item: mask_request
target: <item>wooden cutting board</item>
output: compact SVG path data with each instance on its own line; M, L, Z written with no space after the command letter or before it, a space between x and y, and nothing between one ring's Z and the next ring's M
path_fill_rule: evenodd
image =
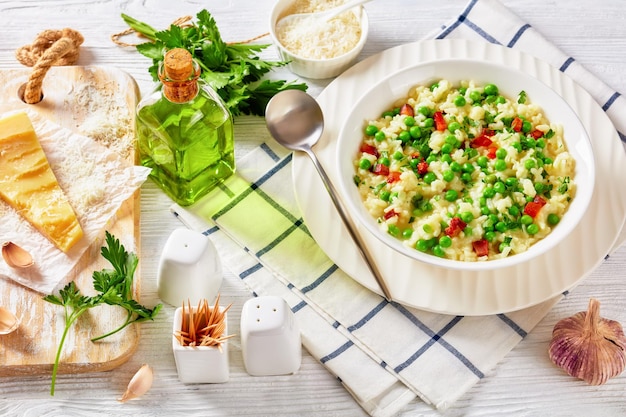
M43 82L43 101L33 105L26 104L18 98L18 88L27 81L31 70L0 70L0 113L22 109L29 109L68 129L90 136L134 163L134 111L139 95L138 87L131 76L115 67L52 67ZM21 321L19 329L8 335L0 336L0 376L51 373L57 349L64 327L64 308L42 301L42 294L24 287L10 280L0 278L0 305L14 312ZM105 371L120 365L130 358L137 346L139 338L139 325L132 325L117 334L94 343L90 339L113 330L123 323L127 315L119 307L99 306L88 311L73 325L67 336L61 357L59 373ZM129 250L139 254L139 191L126 201L106 228ZM112 267L100 254L104 236L104 230L101 237L85 253L69 278L74 279L83 293L93 295L92 271ZM135 299L140 301L140 269L135 274ZM93 117L98 115L108 115L106 119Z

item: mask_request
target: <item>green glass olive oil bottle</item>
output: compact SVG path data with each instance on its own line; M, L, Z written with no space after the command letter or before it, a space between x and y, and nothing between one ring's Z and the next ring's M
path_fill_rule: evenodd
M159 69L160 86L150 95L141 100L137 107L137 147L141 165L152 168L150 176L174 201L183 206L191 205L235 172L233 120L232 116L217 93L200 78L200 68L187 50L180 48L168 50Z

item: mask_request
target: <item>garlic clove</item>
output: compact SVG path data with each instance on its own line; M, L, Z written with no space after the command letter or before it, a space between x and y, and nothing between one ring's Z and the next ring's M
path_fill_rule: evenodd
M144 394L151 388L153 381L153 373L152 369L148 364L144 364L136 373L131 379L125 392L121 398L117 400L123 403L134 398L138 398Z
M609 379L622 373L626 366L626 338L620 323L600 317L599 312L599 301L592 298L589 302L588 311L578 313L573 316L560 320L554 327L552 338L549 348L550 359L570 375L583 380L592 385L602 385Z
M13 313L6 309L0 306L0 335L5 335L11 333L19 327L19 321L17 317Z
M5 242L2 246L2 256L8 265L13 268L26 268L32 266L34 263L33 259L30 253L21 247L16 244L12 242Z

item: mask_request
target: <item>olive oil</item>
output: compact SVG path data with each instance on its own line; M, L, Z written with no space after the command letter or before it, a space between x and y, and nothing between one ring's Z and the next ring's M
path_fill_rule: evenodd
M150 176L174 201L183 206L191 205L235 172L233 123L232 117L219 96L199 78L199 68L193 61L189 52L183 49L173 49L167 53L159 73L163 89L158 89L140 102L137 108L137 145L141 165L152 168Z

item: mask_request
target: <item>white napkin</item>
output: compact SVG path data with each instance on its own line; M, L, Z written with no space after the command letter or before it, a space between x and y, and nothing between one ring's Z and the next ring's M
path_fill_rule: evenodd
M293 310L302 333L304 347L342 382L361 406L372 416L391 416L408 406L414 412L426 411L433 406L444 410L491 370L548 312L560 297L518 312L481 317L463 317L430 313L387 302L351 279L334 265L309 235L294 197L291 174L291 154L264 144L238 162L238 173L200 202L187 210L175 205L171 208L188 227L206 233L214 242L226 267L243 280L255 295L277 295L283 297ZM533 52L557 61L555 48L495 0L472 0L461 15L432 37L479 37L515 47L531 43ZM596 91L596 99L606 98L606 111L617 117L619 105L624 115L625 100L571 62L567 65L559 65L583 79L578 81L591 91Z

